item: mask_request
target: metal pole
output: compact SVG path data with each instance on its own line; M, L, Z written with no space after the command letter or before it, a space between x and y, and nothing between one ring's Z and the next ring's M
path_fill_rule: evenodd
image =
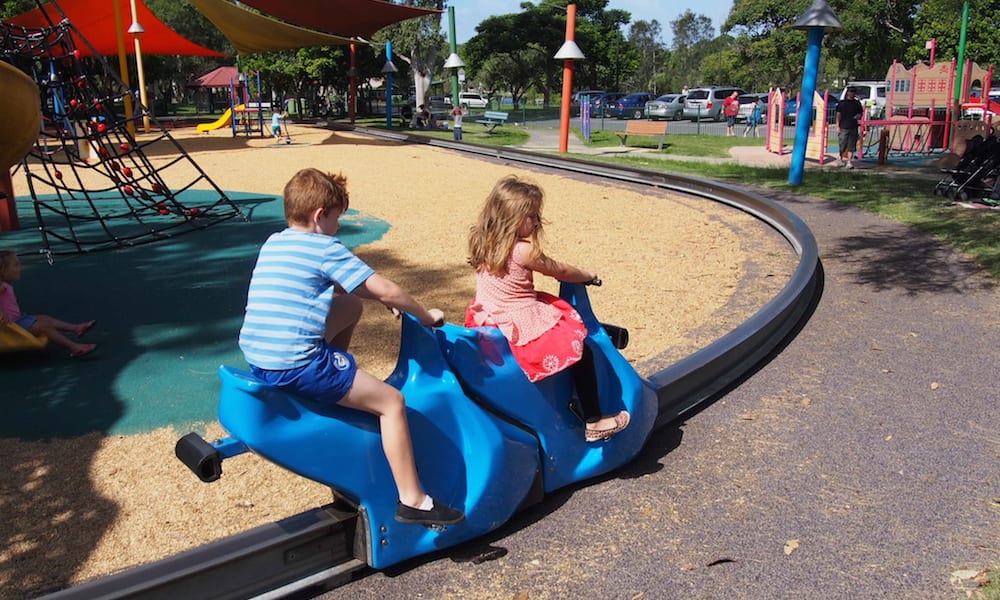
M392 103L393 77L392 70L386 72L386 128L391 129L392 125ZM392 62L392 45L391 41L386 41L386 54L387 64Z
M455 10L454 6L448 6L449 32L449 37L450 51L452 55L457 55L456 27L455 20ZM451 75L452 91L452 107L459 107L459 85L458 68L454 68Z
M141 26L139 31L134 31L134 42L136 63L141 104L144 108L143 115L143 128L147 134L150 130L149 105L148 104L140 39L141 31ZM130 0L130 6L133 26L138 25L136 6L136 0Z
M820 59L820 50L824 32L823 27L813 27L808 30L808 47L804 66L803 81L796 121L796 131L791 159L788 183L792 185L798 185L802 184L805 157L810 125L812 120L813 99L816 87L816 82Z
M123 99L123 103L125 112L126 128L129 134L134 137L135 133L135 124L133 118L133 101L129 76L125 46L124 35L124 29L122 24L120 3L114 0L113 5L116 37L118 53L120 76L125 86L127 93Z
M349 118L351 125L355 125L356 115L357 74L356 63L356 43L351 42L350 47L350 60L349 75L350 87L348 103Z
M560 124L560 141L559 152L565 154L568 150L568 139L570 124L570 105L572 93L573 60L566 58L563 65L563 79ZM566 32L565 37L567 42L574 41L575 34L576 4L570 4L566 6L567 13Z

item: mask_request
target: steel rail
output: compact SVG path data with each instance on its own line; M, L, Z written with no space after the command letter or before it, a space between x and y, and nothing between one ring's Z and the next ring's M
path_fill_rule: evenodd
M755 193L715 181L638 168L610 166L584 160L511 148L461 143L371 129L337 127L404 143L419 143L465 153L665 189L727 205L753 216L783 235L800 259L786 286L749 319L704 348L649 376L647 380L658 395L659 411L655 428L673 424L714 400L761 367L789 341L808 320L822 293L823 275L815 238L804 222L792 212ZM114 599L196 599L277 598L308 588L333 588L348 582L367 566L355 556L366 556L362 546L368 542L358 528L358 514L336 502L154 562L90 581L44 597L51 600Z

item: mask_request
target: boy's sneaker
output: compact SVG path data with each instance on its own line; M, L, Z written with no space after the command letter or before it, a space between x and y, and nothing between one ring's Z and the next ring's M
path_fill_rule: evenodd
M430 526L455 524L465 520L465 515L461 511L442 505L438 505L435 501L432 508L428 510L423 510L405 505L397 501L397 507L395 516L395 520L402 523L420 524Z
M849 169L854 169L854 167L852 161L851 162L850 160L846 162L846 168Z

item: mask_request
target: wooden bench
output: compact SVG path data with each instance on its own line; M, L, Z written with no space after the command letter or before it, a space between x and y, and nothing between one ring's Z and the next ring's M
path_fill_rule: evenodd
M629 136L635 136L658 137L658 150L662 150L664 138L667 128L667 122L636 120L629 120L624 132L615 132L619 137L621 142L621 146L625 146Z
M486 111L481 119L477 119L476 122L486 125L488 129L487 132L492 133L496 127L500 126L505 124L509 116L510 113L493 111Z

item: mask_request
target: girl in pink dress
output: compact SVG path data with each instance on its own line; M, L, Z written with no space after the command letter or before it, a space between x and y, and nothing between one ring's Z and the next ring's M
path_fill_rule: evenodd
M628 411L602 417L597 394L597 384L590 350L584 342L588 332L580 316L568 303L560 298L535 290L533 278L534 271L562 281L600 285L597 274L548 258L541 249L543 192L537 185L509 175L498 182L487 199L477 223L471 228L469 241L470 263L476 270L476 296L467 309L465 327L498 327L509 342L513 355L529 380L536 382L571 366L586 426L585 439L589 442L606 440L626 427L630 421Z
M62 332L71 332L78 337L84 335L96 322L92 320L78 323L68 323L46 315L34 315L21 313L11 282L20 280L22 268L21 263L16 253L10 250L1 250L0 255L0 326L5 326L9 323L14 323L37 336L43 335L68 349L72 357L78 357L89 353L96 349L96 345L76 342L66 337Z

